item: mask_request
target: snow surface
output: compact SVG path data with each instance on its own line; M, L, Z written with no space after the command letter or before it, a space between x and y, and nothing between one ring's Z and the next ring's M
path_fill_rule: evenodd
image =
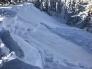
M17 58L25 62L34 66L38 66L38 67L42 68L42 64L41 55L40 55L38 50L37 49L33 47L22 39L22 38L17 36L17 35L12 34L13 39L16 41L23 51L25 55L25 57L23 59Z
M50 54L50 56L53 56L54 60L54 61L58 61L61 65L75 69L91 69L92 67L92 56L91 51L92 41L92 35L89 33L83 31L79 29L73 27L69 27L63 24L58 23L57 21L43 12L34 7L33 4L25 4L22 6L16 6L11 9L9 9L17 13L16 14L14 17L10 18L11 17L6 17L6 18L3 23L3 27L7 29L12 33L13 33L13 37L18 43L21 47L25 53L25 56L24 61L28 63L35 64L33 65L38 65L40 68L39 62L44 62L44 58L46 57L46 53ZM39 51L39 52L37 51L38 49ZM30 51L29 49L30 47ZM90 52L88 52L89 50ZM41 57L42 55L42 59ZM66 68L68 69L70 68ZM33 62L30 62L31 61Z

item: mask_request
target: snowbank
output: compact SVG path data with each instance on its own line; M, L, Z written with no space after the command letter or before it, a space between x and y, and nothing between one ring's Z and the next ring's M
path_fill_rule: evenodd
M18 58L28 64L35 66L37 66L41 68L42 68L42 60L41 55L37 49L33 47L25 41L20 37L19 37L16 35L12 34L13 39L15 40L23 51L24 53L24 58L22 58L24 59Z

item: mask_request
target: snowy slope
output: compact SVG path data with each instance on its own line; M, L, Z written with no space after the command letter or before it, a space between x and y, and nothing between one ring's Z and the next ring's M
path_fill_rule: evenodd
M21 58L18 58L28 64L30 64L34 66L38 66L38 67L42 68L42 59L40 54L38 50L35 48L31 46L29 45L31 44L29 44L22 39L22 38L17 36L17 35L12 34L13 39L16 41L23 51L24 53L24 58L20 59Z
M15 16L11 18L9 18L9 17L5 19L3 23L4 23L4 27L10 31L11 32L22 38L27 42L31 45L29 45L27 46L32 46L36 48L42 52L41 55L44 57L46 57L46 53L48 53L52 55L53 55L54 59L54 61L57 61L64 66L68 67L68 66L72 68L73 67L75 69L83 69L83 68L87 69L92 68L92 54L91 54L85 49L80 46L83 46L81 45L86 46L86 44L82 42L81 41L81 40L87 43L92 42L91 36L92 38L92 35L86 32L85 32L82 31L76 28L72 28L67 26L63 24L60 25L59 23L49 16L43 12L42 12L34 7L32 4L24 4L24 5L20 7L16 6L11 9L12 10L16 12L17 12L16 16ZM85 34L84 33L86 34L84 35L86 36L82 37L81 36ZM89 42L87 42L87 37L89 41ZM82 39L77 39L77 37L80 38ZM19 44L21 41L22 40L19 40ZM79 44L76 43L79 41ZM71 38L68 37L72 36L71 37ZM90 47L92 45L91 43ZM67 38L68 40L65 39ZM75 42L72 41L74 40ZM79 32L77 31L79 30ZM86 41L84 41L85 39ZM18 38L17 39L18 41Z

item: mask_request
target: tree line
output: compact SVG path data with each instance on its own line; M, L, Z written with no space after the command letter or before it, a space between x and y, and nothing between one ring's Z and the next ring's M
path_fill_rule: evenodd
M87 10L86 7L89 3L84 1L83 3L83 0L78 0L80 1L76 0L69 0L71 1L64 0L66 1L58 0L34 0L33 2L35 6L41 10L42 11L44 11L50 15L53 15L58 16L56 15L62 16L61 13L65 14L64 15L64 19L66 20L66 24L71 25L69 26L74 26L78 27L82 29L85 29L85 27L88 32L89 28L92 28L92 23L91 25L92 22L90 22L92 19L91 20L92 16L92 11L91 12L88 8ZM92 10L92 6L91 5L91 10ZM81 11L82 13L80 16ZM86 12L87 11L88 9L88 12ZM85 15L85 11L86 13Z
M2 5L7 4L14 4L21 3L26 1L28 0L0 0L0 4Z
M36 0L33 2L35 6L41 10L46 12L50 15L55 14L60 14L61 13L63 4L61 0Z

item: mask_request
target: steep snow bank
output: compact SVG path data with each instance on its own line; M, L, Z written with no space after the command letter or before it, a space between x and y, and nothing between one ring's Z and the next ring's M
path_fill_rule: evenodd
M16 54L17 58L18 59L26 63L34 66L38 66L38 67L42 68L42 60L41 56L39 52L36 48L33 47L25 41L23 40L25 39L21 39L23 38L16 36L18 35L12 34L10 35L9 31L5 30L2 30L0 33L0 37L3 42L6 46L12 53L13 50ZM3 52L7 52L5 54L8 55L9 53L9 50L8 52L6 48ZM12 59L11 56L10 59ZM8 59L7 56L6 58ZM12 36L11 37L11 35L12 35ZM16 58L15 57L15 59L16 59ZM8 53L8 54L7 54L7 53Z
M16 41L23 51L24 53L24 58L20 59L21 60L28 64L30 64L34 66L38 66L38 67L42 68L42 60L41 55L37 49L33 47L22 39L22 38L16 35L12 34L13 39Z
M10 51L14 51L18 57L22 58L23 56L24 58L24 54L20 47L18 45L12 38L9 32L10 31L4 30L3 29L0 33L0 37L3 42L6 46L8 48L9 48Z

